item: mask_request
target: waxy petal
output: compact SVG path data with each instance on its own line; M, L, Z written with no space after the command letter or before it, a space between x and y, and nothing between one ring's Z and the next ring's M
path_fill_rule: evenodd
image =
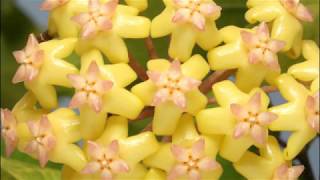
M267 45L271 52L276 53L283 49L285 47L286 43L284 41L274 40L270 40L268 44L269 45Z
M90 21L86 23L83 27L82 32L81 34L82 38L88 38L95 35L97 32L97 28L96 24L92 21Z
M260 62L264 57L263 53L263 49L259 48L256 48L252 49L249 51L248 58L249 63L254 64L256 64Z
M90 162L82 169L81 173L86 174L92 174L98 172L100 169L100 164L97 162Z
M269 30L268 25L264 22L260 23L256 28L256 30L257 36L258 36L260 40L266 40L270 38Z
M256 92L249 100L246 106L247 106L249 112L254 113L252 114L258 115L259 112L261 108L261 94L260 92Z
M288 168L287 164L283 163L285 164L283 164L276 169L275 174L273 179L276 180L283 178L285 178L287 175L289 167Z
M90 82L96 82L98 79L100 75L100 71L99 67L96 62L97 61L92 61L92 62L89 66L87 72L87 80Z
M32 154L37 151L38 143L35 141L33 140L27 144L24 150L26 153L31 154Z
M113 25L111 21L107 19L101 17L99 18L98 19L97 24L100 29L100 30L105 31L112 29Z
M230 107L230 109L233 114L236 118L238 120L242 120L249 117L248 111L245 108L238 104L231 104Z
M116 156L119 152L119 142L117 140L113 140L107 147L107 154L106 152L107 157L112 158L116 157Z
M267 133L268 131L264 128L259 125L254 125L251 129L251 135L253 139L254 139L256 143L261 144L265 144L266 142L267 137Z
M188 160L189 153L187 149L184 148L174 144L171 147L171 151L174 157L175 159L176 157L176 160L180 162L184 162Z
M181 79L179 83L179 87L181 87L181 89L185 92L187 92L191 90L195 89L200 86L201 82L201 81L191 78L187 77L185 77Z
M192 157L196 159L203 157L204 155L205 142L204 139L200 139L198 140L193 144L192 149Z
M11 130L11 131L9 130L6 134L4 138L5 142L5 148L6 146L5 153L8 158L14 151L17 145L18 141L16 134L16 132Z
M72 108L79 108L79 107L87 102L87 93L83 91L79 91L81 92L77 92L72 98L69 104L69 107Z
M155 106L156 106L168 100L169 96L169 90L165 88L161 88L163 89L159 89L156 93L153 99L152 105Z
M99 96L95 94L91 93L90 93L88 98L88 102L92 109L97 113L101 111L102 107L102 98Z
M162 80L163 78L161 73L153 71L147 71L147 74L150 80L157 85L160 85L163 80Z
M303 5L301 4L299 4L296 10L296 14L297 18L303 21L308 22L313 22L314 20L314 19L311 12L310 11L310 10Z
M189 4L189 0L173 0L173 2L174 2L176 6L181 7L185 7Z
M41 119L39 123L39 132L40 134L44 134L50 131L51 129L50 121L49 120L47 116L45 115L44 114L41 118Z
M70 81L73 87L77 89L78 90L79 90L83 89L86 85L86 79L84 78L80 75L73 74L69 74L68 76L67 74L67 77Z
M78 23L81 27L83 26L90 21L91 16L87 13L81 13L77 15L72 17L71 19L75 22Z
M101 179L104 180L112 180L113 178L112 174L108 169L104 169L101 174Z
M298 179L298 178L302 173L304 170L304 166L302 165L298 165L300 166L291 166L293 167L289 168L288 173L288 178L291 179Z
M112 172L117 173L122 173L129 172L129 167L127 163L125 161L121 160L114 160L110 165Z
M259 114L257 118L260 124L264 126L270 125L272 122L278 118L278 115L274 113L268 112L263 112Z
M101 7L102 13L104 13L106 15L112 15L114 13L119 2L119 0L110 0Z
M174 91L172 95L172 99L175 104L182 109L185 109L186 108L187 100L184 94L185 93L183 93L180 91Z
M168 175L168 178L166 179L170 180L174 180L178 177L182 175L185 175L187 172L187 167L181 164L177 164L179 165L175 165L170 171Z
M99 0L89 0L89 7L88 5L89 9L90 12L95 12L95 11L99 10L100 4Z
M37 156L39 160L40 164L40 165L43 169L47 163L49 159L48 151L45 147L41 146L38 146L38 152Z
M69 1L70 0L46 0L40 5L40 9L44 11L50 11L60 6L61 6Z
M21 64L24 63L26 58L27 58L25 52L21 50L17 51L14 51L13 54L14 58L16 59L17 63Z
M37 123L33 121L28 121L27 124L28 127L30 132L31 132L32 136L35 137L39 135L40 128L38 124L39 123Z
M96 160L100 159L103 155L102 147L98 144L93 141L89 141L87 142L88 146L88 152L90 156L91 157Z
M202 170L208 171L209 170L213 170L219 168L221 168L220 164L216 161L213 159L209 157L204 157L206 158L201 159L198 164L199 168Z
M233 135L234 138L237 139L248 133L248 132L250 129L250 124L246 122L239 122L241 123L237 123L237 125L235 127Z
M259 42L259 38L258 40L257 36L250 32L246 31L241 31L240 33L242 40L246 46L250 48L255 47Z
M172 22L176 23L179 22L186 22L191 16L191 10L187 8L182 8L178 10L177 10L172 19Z
M94 88L99 94L103 94L109 90L112 89L113 85L113 82L108 80L102 80L98 81L95 85Z
M206 21L204 16L201 14L197 12L194 12L191 18L192 23L201 31L203 31L205 28L205 21Z
M275 71L279 71L281 70L280 67L278 60L278 58L276 54L268 50L266 50L264 54L264 59L266 63L269 68Z
M201 176L199 171L194 169L193 169L188 173L189 175L189 179L192 180L201 180Z
M312 96L308 96L306 102L306 110L310 113L314 113L316 106L316 102L314 97Z
M14 84L25 81L30 81L34 79L38 74L38 69L37 69L32 66L27 64L28 65L20 65L17 71L14 76L12 81Z
M36 51L34 50L37 50L39 45L38 41L35 36L34 34L30 34L28 38L27 44L25 48L25 53L28 55L30 55Z
M314 129L318 134L320 131L320 127L319 123L320 123L319 119L319 115L309 115L309 118L308 116L307 120L311 128Z
M176 60L174 60L171 64L169 70L168 69L168 74L169 78L176 79L180 77L182 75L181 70L181 66L180 61Z
M1 124L2 128L5 126L11 126L15 127L17 123L17 121L12 112L8 109L2 109L2 107L0 111L1 113Z
M214 2L210 2L208 3L204 3L200 5L200 11L203 15L208 16L210 16L217 13L221 13L219 12L223 9L219 6L217 6Z

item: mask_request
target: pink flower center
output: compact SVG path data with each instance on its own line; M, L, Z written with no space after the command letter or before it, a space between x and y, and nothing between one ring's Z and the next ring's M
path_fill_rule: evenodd
M319 126L320 122L319 117L319 91L313 96L308 96L307 98L306 107L306 111L307 121L311 128L315 130L315 131L319 133L320 132L320 128Z

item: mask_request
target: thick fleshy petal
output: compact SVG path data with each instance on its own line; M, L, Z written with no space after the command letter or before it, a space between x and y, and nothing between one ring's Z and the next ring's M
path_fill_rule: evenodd
M79 107L87 102L87 93L83 91L79 92L77 92L72 98L69 104L69 107L72 108L79 108Z
M30 54L34 53L36 49L37 49L39 44L34 34L30 34L28 38L27 44L25 48L25 50L26 54Z
M100 145L92 141L89 141L87 142L88 146L88 152L91 157L96 160L101 158L103 155L102 149Z
M38 135L39 133L39 126L36 122L32 121L28 121L27 124L27 125L29 129L29 130L34 137Z
M111 16L109 15L112 15L114 13L119 2L119 0L111 0L109 1L102 6L101 9L103 14Z
M25 148L24 151L29 154L32 154L37 151L37 146L38 148L37 144L39 144L35 141L32 141L28 143Z
M309 113L313 113L316 107L316 103L314 98L312 96L308 96L306 102L306 109Z
M101 97L98 95L91 93L90 93L88 98L88 102L92 109L97 113L101 111L102 107L102 97Z
M177 164L179 165L174 166L170 171L168 175L168 178L166 179L170 180L174 180L178 177L187 173L187 167L183 165Z
M255 141L256 142L259 144L265 144L267 137L267 130L259 125L254 125L251 129L251 135L252 137Z
M221 167L220 164L211 158L210 157L206 157L202 159L201 159L198 164L199 168L202 170L213 170L218 168Z
M45 166L47 163L49 159L48 151L45 147L41 146L38 146L38 152L37 156L39 160L40 164L40 165L42 168L45 167Z
M276 71L280 71L280 66L278 60L278 58L276 54L268 50L267 49L264 53L264 59L266 63L267 66L271 69Z
M258 26L257 25L256 30L257 36L258 36L260 40L266 40L270 38L269 29L266 23L264 22L263 22Z
M238 104L231 104L230 107L230 109L233 114L237 119L238 120L242 120L249 117L248 111L245 108Z
M192 180L201 180L201 176L199 171L194 169L193 169L188 173L189 175L189 179Z
M50 131L51 129L50 121L49 120L47 116L43 115L41 118L39 125L39 132L40 134L44 134Z
M25 81L28 79L27 70L27 66L25 65L20 65L17 70L17 71L14 76L12 80L12 83L16 84L17 83Z
M200 139L198 140L193 144L192 149L192 156L193 158L197 158L197 159L202 157L204 154L205 143L204 139Z
M250 112L255 114L257 115L260 110L262 105L261 102L261 94L260 92L256 92L250 99L248 102L247 107Z
M291 166L293 167L289 168L288 173L288 179L298 179L300 175L301 175L304 170L304 166L302 165L298 165L300 166Z
M181 76L181 66L180 62L181 61L175 60L171 63L169 70L168 71L168 75L170 78L175 79Z
M81 13L77 15L72 17L71 19L75 22L79 24L81 27L83 26L90 21L90 15L87 13Z
M256 64L260 62L264 57L263 53L263 49L259 48L256 48L252 49L249 51L248 58L249 63L254 64Z
M12 154L16 147L18 141L16 135L16 133L12 131L8 131L7 133L6 131L6 135L4 139L5 141L5 148L6 146L5 151L7 157L8 157Z
M113 82L108 80L102 80L98 81L94 86L94 88L99 94L103 94L107 91L110 90L113 86Z
M96 24L92 21L90 21L86 23L83 27L82 32L81 34L82 38L88 38L95 35L97 33L97 29Z
M179 88L180 86L184 92L186 92L194 89L198 87L199 87L199 86L201 83L201 81L191 78L187 77L184 77L184 78L180 80L179 84Z
M87 80L90 82L94 82L99 78L100 72L98 64L97 65L96 61L92 61L92 62L89 66L87 72Z
M156 92L152 102L152 105L157 106L162 103L168 100L169 94L169 90L165 88L163 88L161 89Z
M209 3L204 3L200 5L200 11L203 15L208 16L210 16L216 13L220 13L221 9L222 9L221 7L216 5L215 3L211 2Z
M25 52L21 50L17 51L15 51L13 52L13 56L14 56L18 64L19 63L20 64L25 62L26 57L27 59Z
M204 16L201 14L197 12L194 12L191 18L192 23L200 30L203 31L205 28L205 21L206 21Z
M188 160L189 153L188 150L177 145L173 144L171 147L171 151L174 156L178 161L183 162Z
M259 43L259 39L252 33L247 31L241 31L240 33L242 40L245 44L247 47L252 48L250 47L254 47Z
M241 123L237 123L237 125L236 125L234 130L233 137L236 138L236 139L241 137L247 133L248 133L248 132L250 129L250 124L246 122L239 122Z
M89 4L88 8L89 6L89 11L92 12L98 11L100 7L100 3L99 0L89 0Z
M129 171L129 167L127 163L125 161L121 160L117 160L113 161L110 165L110 166L113 172L118 173L124 173Z
M172 95L172 99L175 104L182 109L185 109L187 104L187 100L184 94L185 93L183 93L180 91L174 91Z
M189 4L189 0L173 0L174 4L179 7L184 7L188 5Z
M119 150L119 142L117 140L113 140L107 147L107 157L112 158L113 158L118 154Z
M284 41L274 40L270 40L270 41L267 46L270 50L271 51L274 53L276 53L283 49L284 48L286 43Z
M98 26L100 30L105 31L112 29L113 25L111 20L110 22L110 20L103 17L99 17L101 18L98 18L97 22L97 26Z
M149 79L157 85L159 85L163 82L163 78L162 73L157 72L153 71L147 71L147 76L148 74Z
M319 133L320 131L320 127L319 123L320 123L319 119L319 115L309 115L309 118L308 116L307 120L311 128L315 130L315 131Z
M313 22L314 18L313 18L312 14L309 9L307 9L304 5L300 4L299 4L296 10L296 14L297 18L298 18L303 21L308 22Z
M173 17L172 20L174 22L184 22L188 20L190 18L191 14L191 10L186 8L182 8L177 11L176 12Z
M278 115L274 113L268 112L264 112L260 113L257 117L258 120L261 125L266 126L270 124L279 117L278 116Z
M100 164L97 162L92 162L88 163L82 170L81 173L86 174L92 174L99 171L100 167Z
M68 75L67 76L67 77L70 81L73 87L79 90L85 87L86 86L86 82L85 78L82 77L82 76L74 74L70 74Z

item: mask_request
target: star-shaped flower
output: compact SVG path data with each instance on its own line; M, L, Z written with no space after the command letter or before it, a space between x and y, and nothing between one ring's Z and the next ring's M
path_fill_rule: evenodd
M288 70L289 75L290 74L297 79L303 81L312 81L318 78L319 78L319 60L320 62L319 55L319 48L315 42L313 41L308 40L304 40L302 45L302 51L303 55L306 60L306 61L296 64L292 65Z
M207 62L199 55L195 55L188 60L184 64L180 65L179 61L175 61L171 62L164 59L156 59L148 61L147 65L149 70L148 72L149 80L136 85L132 88L132 92L136 95L148 106L155 106L155 112L153 120L153 132L158 135L172 135L183 112L187 112L194 115L206 106L208 98L199 91L198 87L202 79L205 77L209 70Z
M67 75L70 80L72 85L76 88L77 92L76 93L73 97L70 103L69 107L74 108L78 108L82 105L86 103L88 103L91 108L97 113L101 111L102 107L102 96L113 87L113 82L108 80L103 80L101 77L101 73L97 64L94 60L90 65L88 69L87 74L84 76L73 74Z
M152 20L151 27L151 37L162 37L171 34L171 38L169 50L169 54L172 58L177 59L181 61L185 61L190 58L193 48L196 43L205 50L209 50L217 45L221 42L221 38L214 21L220 17L221 7L217 5L211 0L163 0L166 7L162 12Z
M79 108L80 112L80 130L83 138L87 140L92 140L98 138L104 130L105 124L105 119L108 113L117 114L134 120L137 117L144 107L143 102L137 97L129 91L124 88L131 83L138 77L128 64L123 63L119 64L104 64L103 56L98 50L94 49L85 53L81 57L81 67L79 75L70 75L68 76L76 90L75 94L70 103L70 107L75 108Z
M38 159L39 159L40 165L42 167L43 167L47 164L49 156L49 152L55 147L56 143L56 139L52 133L52 131L50 123L47 117L43 116L40 121L36 122L30 121L27 123L29 130L34 138L28 144L25 149L25 153L26 152L30 154L36 154Z
M304 169L304 165L291 166L291 161L287 162L283 157L281 150L277 141L273 136L269 136L267 146L259 149L260 155L258 155L252 152L246 152L242 158L238 161L234 163L234 166L237 171L247 179L260 179L281 180L298 180L298 178L302 173Z
M17 131L16 127L17 125L17 121L16 119L10 110L6 109L1 109L1 136L3 137L6 147L6 156L10 156L14 150L18 142Z
M27 46L24 50L20 51L15 51L14 55L18 62L21 62L22 64L18 69L13 81L16 82L24 81L25 87L33 93L36 97L40 104L43 108L48 109L56 108L58 105L57 99L57 95L55 90L54 85L66 87L71 87L71 85L67 78L67 74L72 74L77 73L77 68L73 65L69 63L62 59L68 56L72 53L74 47L77 40L73 38L69 38L61 40L52 40L44 42L38 44L34 36L30 34Z
M200 132L206 134L211 134L224 135L221 145L220 151L220 155L224 158L233 162L235 162L240 159L243 154L253 145L260 147L264 146L268 135L268 128L270 123L274 121L277 117L274 113L270 113L268 109L269 99L267 95L260 89L254 89L247 94L239 90L232 82L227 80L218 83L213 86L213 93L220 107L206 109L199 112L196 117L198 127ZM233 150L237 148L237 152Z
M120 116L110 116L107 120L106 128L101 136L94 141L90 141L84 146L89 158L89 162L82 172L77 172L67 167L63 169L62 177L72 180L81 179L90 179L94 180L105 179L143 179L147 171L141 161L158 151L159 145L155 136L152 132L145 132L132 136L128 136L128 119Z
M39 72L44 60L44 52L41 48L40 50L39 44L36 38L33 34L30 34L27 43L26 47L22 50L12 52L18 64L21 64L18 69L14 76L12 81L13 83L17 83L25 81L32 81L39 73Z
M88 152L91 159L92 159L81 172L84 174L91 174L99 172L101 173L101 179L106 180L113 179L114 175L113 174L128 172L129 171L129 167L127 163L119 157L119 144L117 140L113 140L107 147L102 147L98 144L94 142L90 141L88 141Z
M245 15L246 20L250 23L253 24L257 22L268 22L272 23L272 30L271 34L273 39L284 41L286 44L283 51L288 52L289 55L295 58L299 57L301 52L301 45L303 37L303 27L299 19L310 21L312 18L311 13L297 0L276 0L272 1L252 0L248 0L247 5L249 8Z
M278 115L279 118L271 123L270 129L274 131L287 131L292 132L287 143L287 146L284 150L284 158L288 160L292 159L303 149L306 144L314 138L319 131L319 108L318 104L319 100L319 84L312 86L310 91L303 85L297 82L294 78L287 74L284 74L279 77L277 81L277 85L279 89L281 94L288 102L284 104L272 107L269 111Z
M184 114L181 118L178 126L175 132L172 136L172 143L163 143L160 147L158 151L144 160L144 164L152 168L158 168L165 171L167 179L171 180L175 179L179 179L183 177L187 179L218 179L222 172L222 169L220 165L215 159L216 153L217 153L220 139L218 136L213 136L199 135L195 127L192 116L188 114Z
M232 26L227 26L220 30L222 36L225 44L213 49L208 52L208 58L211 69L216 70L237 69L236 76L236 84L242 91L248 92L255 87L259 87L265 79L269 84L274 84L274 80L280 73L280 69L278 61L277 52L284 47L284 42L270 37L268 28L265 23L262 23L252 29L245 29Z
M40 6L40 9L44 11L50 11L54 9L67 3L70 0L44 0Z

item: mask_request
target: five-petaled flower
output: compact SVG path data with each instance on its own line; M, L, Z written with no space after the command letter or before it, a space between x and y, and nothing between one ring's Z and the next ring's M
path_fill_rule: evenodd
M44 60L44 51L39 48L39 44L36 38L33 34L30 34L28 38L27 44L25 48L22 50L12 52L14 56L17 62L17 63L21 64L18 69L12 80L13 83L17 83L25 81L30 81L34 79L38 74L42 64Z
M180 23L191 22L195 27L201 31L205 30L206 18L211 18L209 17L216 14L220 14L220 12L222 8L218 6L213 2L201 0L173 0L174 4L176 7L176 11L172 19L173 23Z
M27 122L28 127L33 137L31 141L29 142L25 148L25 152L26 152L30 154L36 154L36 155L39 160L41 168L42 167L43 167L47 164L49 156L50 151L55 147L56 143L56 139L54 135L53 134L51 125L46 115L45 116L44 114L38 122L30 121Z
M153 99L152 105L156 106L168 100L169 100L173 101L176 105L182 109L185 109L187 101L185 95L186 92L196 89L201 83L202 82L193 78L184 76L181 71L180 62L176 60L171 63L170 69L169 69L165 72L148 71L147 73L150 79L158 88L158 89Z
M69 1L70 0L46 0L40 5L40 9L44 11L50 11L58 7L63 5Z
M313 21L313 17L311 12L301 3L300 4L300 0L280 0L280 1L285 8L292 14L300 20L302 21L311 22Z
M1 134L4 139L6 147L6 155L9 156L11 155L15 148L18 142L17 131L16 127L17 125L17 121L13 114L10 110L6 109L1 109Z
M80 13L80 14L73 17L73 20L79 24L81 26L82 30L82 35L80 35L84 38L87 38L96 34L100 31L107 31L111 29L113 25L111 19L115 13L116 8L118 4L118 0L111 0L102 5L99 1L100 0L89 0L89 9L87 13Z
M97 64L94 60L90 65L87 71L87 74L83 76L81 75L73 74L67 75L70 80L72 84L76 89L77 91L75 95L73 97L69 105L72 108L78 108L82 105L86 103L88 103L95 112L100 112L102 107L102 98L103 94L104 94L113 87L113 82L109 80L105 80L101 78L101 73Z
M256 92L250 99L248 103L244 106L235 103L230 105L230 109L233 114L239 122L237 124L234 130L233 136L236 138L239 138L245 135L250 132L250 134L257 144L265 144L266 141L268 136L268 131L267 127L270 123L276 119L277 119L277 115L273 113L269 112L260 112L261 108L261 96L260 92Z
M257 63L261 62L265 64L272 69L278 71L280 71L280 67L278 61L277 52L278 52L285 46L285 42L273 39L270 38L269 29L266 23L262 22L260 25L255 28L256 33L252 33L247 31L241 31L241 36L244 43L247 47L249 51L248 57L248 61L253 64L257 64Z
M129 167L127 163L119 157L119 144L117 140L113 140L107 147L102 147L98 144L92 141L88 141L88 150L89 154L92 159L92 161L88 163L84 169L83 168L82 173L86 174L90 174L98 172L101 172L101 179L105 180L109 180L113 178L113 174L121 173L129 171Z
M284 163L281 165L276 169L273 177L272 180L298 180L300 175L301 175L304 170L304 166L303 165L293 166L289 167L287 163Z
M197 180L201 179L200 171L203 171L214 170L218 168L221 168L220 164L217 162L212 158L205 155L204 152L205 143L204 139L200 139L193 143L193 144L191 148L187 149L178 145L173 144L171 147L171 151L177 162L175 166L173 167L169 173L168 178L169 180L173 180L179 177L179 176L188 175L190 180L191 179L195 179Z

